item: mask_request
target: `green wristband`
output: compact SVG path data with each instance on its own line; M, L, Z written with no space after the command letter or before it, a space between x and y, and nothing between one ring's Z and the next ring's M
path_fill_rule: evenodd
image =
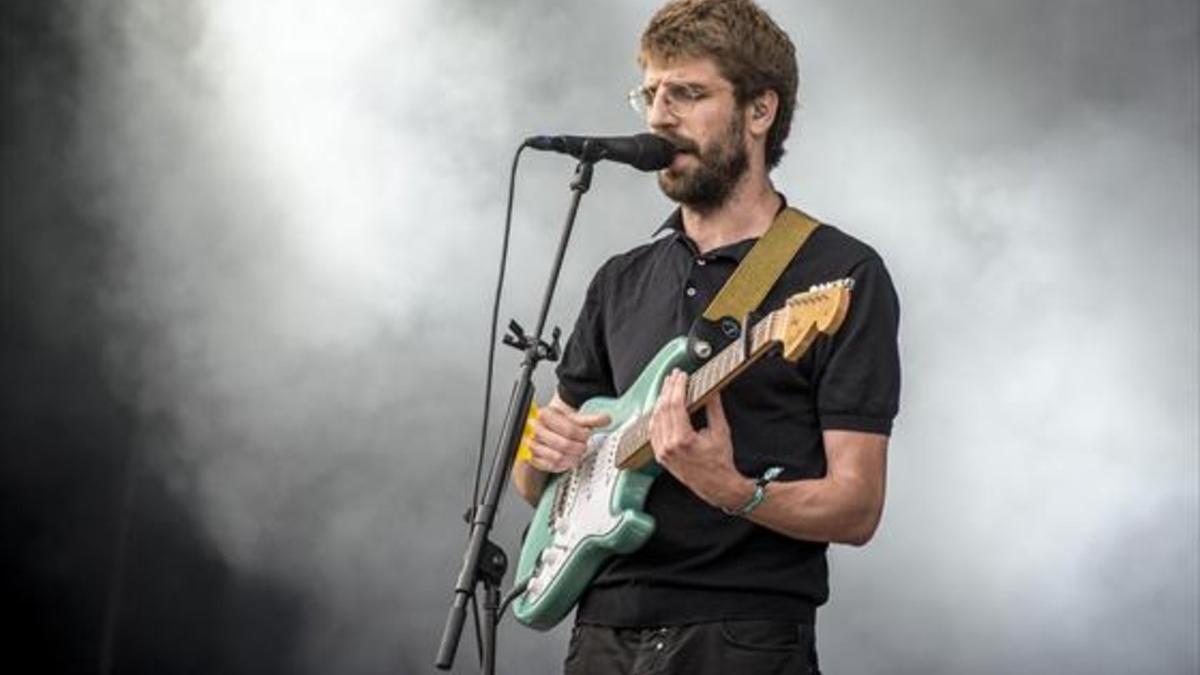
M730 516L746 516L765 501L766 495L765 489L767 484L771 482L783 472L783 467L779 466L772 466L765 471L755 482L755 490L751 497L738 509L729 509L721 507L722 512Z

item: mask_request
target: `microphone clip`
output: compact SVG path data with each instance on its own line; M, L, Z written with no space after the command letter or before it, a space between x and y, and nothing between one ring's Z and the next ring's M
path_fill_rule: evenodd
M557 325L551 330L551 341L538 340L526 333L521 325L515 320L510 320L507 333L501 338L504 344L527 354L532 351L532 356L538 360L544 360L555 362L560 358L561 352L560 340L561 330Z

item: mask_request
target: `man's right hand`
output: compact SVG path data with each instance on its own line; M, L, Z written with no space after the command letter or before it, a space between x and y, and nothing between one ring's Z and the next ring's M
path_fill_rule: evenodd
M587 440L594 429L607 425L610 421L607 415L581 414L562 401L556 394L548 404L540 409L537 418L531 422L533 432L528 440L531 456L528 461L519 461L514 464L512 475L516 490L530 505L536 505L544 488L547 473L560 473L578 466L587 447Z
M563 402L556 395L549 404L540 410L538 416L532 423L533 432L528 442L531 453L530 464L539 471L550 473L560 473L576 467L580 462L587 447L587 441L593 431L610 423L609 416L602 414L581 414Z

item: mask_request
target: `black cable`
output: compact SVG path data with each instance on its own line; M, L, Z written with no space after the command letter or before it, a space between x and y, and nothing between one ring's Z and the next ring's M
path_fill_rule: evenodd
M501 246L501 254L492 312L491 327L489 337L482 420L480 430L480 437L470 501L467 511L468 522L474 522L474 510L479 501L479 494L482 470L485 460L491 396L498 327L498 320L505 275L511 228L515 189L515 179L521 154L528 145L528 141L524 141L517 149L511 163L505 221ZM483 658L481 625L476 597L472 593L470 605L477 646L481 664Z
M484 662L484 657L482 635L482 630L476 594L472 593L470 602L472 619L474 625L474 629L476 637L477 653L479 663L482 666Z
M525 592L528 586L528 579L518 584L506 595L501 604L497 613L497 623L502 619L509 605L518 597Z
M490 332L481 429L471 500L468 509L471 514L478 502L482 468L485 460L487 431L489 418L491 393L493 380L494 364L498 327L498 318L506 267L514 199L516 173L522 151L529 145L527 140L519 146L514 155L510 170L508 195L499 269L494 299Z

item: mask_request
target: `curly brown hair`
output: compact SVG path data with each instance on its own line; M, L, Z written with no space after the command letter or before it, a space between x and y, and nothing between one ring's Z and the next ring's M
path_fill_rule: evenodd
M673 0L658 10L641 36L638 64L644 69L650 61L667 62L677 58L711 58L725 79L732 83L737 104L744 105L767 90L775 91L779 99L777 115L768 133L766 144L766 165L774 169L784 154L783 144L789 133L797 96L798 72L794 45L785 32L753 0Z

